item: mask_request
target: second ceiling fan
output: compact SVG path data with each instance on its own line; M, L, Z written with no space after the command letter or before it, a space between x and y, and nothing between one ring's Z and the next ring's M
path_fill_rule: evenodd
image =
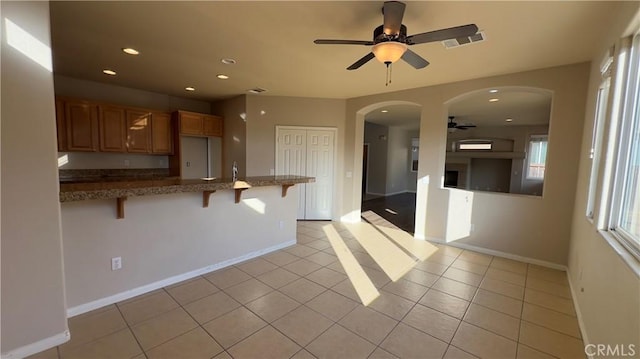
M373 31L373 41L359 40L342 40L320 39L315 40L314 44L339 45L356 45L373 46L372 51L347 68L348 71L357 69L375 57L388 66L401 59L417 69L426 67L430 63L407 47L413 45L471 36L477 33L478 28L475 24L471 24L438 30L407 36L407 28L402 23L405 7L404 3L396 1L385 1L382 9L384 18L383 24Z

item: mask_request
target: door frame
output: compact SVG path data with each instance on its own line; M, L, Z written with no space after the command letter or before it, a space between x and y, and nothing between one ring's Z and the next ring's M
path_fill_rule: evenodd
M369 177L368 179L369 167L369 161L370 155L369 157L370 144L368 143L364 143L363 146L363 165L366 169L366 171L363 171L362 178L363 176L363 185L361 190L363 197L361 201L364 201L364 196L368 193ZM364 155L366 155L366 159L365 157Z
M275 151L274 155L275 159L274 164L274 176L279 164L278 154L279 146L279 135L281 130L320 130L333 132L334 137L333 152L333 169L332 188L334 189L332 192L332 203L331 216L332 220L335 218L337 206L335 192L336 194L336 180L338 165L337 167L338 149L338 127L312 126L305 126L283 125L275 125Z

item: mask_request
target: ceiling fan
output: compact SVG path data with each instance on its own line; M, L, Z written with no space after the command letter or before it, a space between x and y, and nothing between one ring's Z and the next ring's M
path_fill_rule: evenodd
M356 45L373 46L372 51L347 68L348 71L357 69L375 57L387 66L401 59L417 69L425 68L430 63L407 47L413 45L471 36L477 33L478 28L475 24L471 24L438 30L407 36L407 28L402 23L405 7L404 3L397 1L385 1L382 11L384 16L383 25L379 26L373 31L373 41L316 39L314 44L343 45Z
M455 116L449 116L448 118L449 120L448 125L447 123L449 132L453 132L459 129L460 130L466 130L469 128L474 128L478 126L471 124L459 124L455 122L454 123Z

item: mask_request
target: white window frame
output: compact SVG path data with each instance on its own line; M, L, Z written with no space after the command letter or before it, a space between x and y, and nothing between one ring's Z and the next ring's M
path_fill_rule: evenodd
M461 140L457 141L456 148L457 151L478 151L489 152L493 150L493 140L473 139L469 139L467 140Z
M591 161L591 167L587 197L586 216L591 222L594 219L597 196L597 189L600 182L598 176L600 165L603 131L604 123L606 122L609 106L612 67L613 61L613 46L601 64L601 73L603 80L598 89L592 134L591 146L589 154L589 158Z
M640 126L640 32L634 36L628 56L628 62L623 76L627 79L620 101L622 105L621 115L618 120L620 124L611 126L616 139L614 157L615 165L611 173L612 187L608 223L608 230L636 259L640 260L640 239L625 230L621 226L625 189L629 185L626 181L628 172L630 168L630 151L632 131Z
M548 134L534 134L529 136L527 143L528 144L527 149L527 157L525 163L526 174L525 179L531 181L544 181L546 174L546 166L547 154L545 154L545 159L544 163L545 167L544 173L542 177L532 176L530 173L531 160L532 156L531 151L531 147L533 142L547 142L547 151L548 153L549 145ZM543 141L539 139L544 139Z

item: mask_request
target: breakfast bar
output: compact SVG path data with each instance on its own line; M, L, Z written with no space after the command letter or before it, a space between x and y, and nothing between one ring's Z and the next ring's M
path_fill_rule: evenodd
M116 199L117 209L117 218L124 218L124 202L128 197L181 193L196 192L202 192L202 204L204 208L208 207L211 195L219 190L233 190L235 194L235 204L240 202L242 192L252 187L281 186L282 197L286 196L288 189L296 184L309 183L314 181L313 177L293 176L264 176L250 177L235 181L223 178L184 179L163 177L157 178L152 177L144 178L83 178L62 180L60 186L60 202L106 199Z

